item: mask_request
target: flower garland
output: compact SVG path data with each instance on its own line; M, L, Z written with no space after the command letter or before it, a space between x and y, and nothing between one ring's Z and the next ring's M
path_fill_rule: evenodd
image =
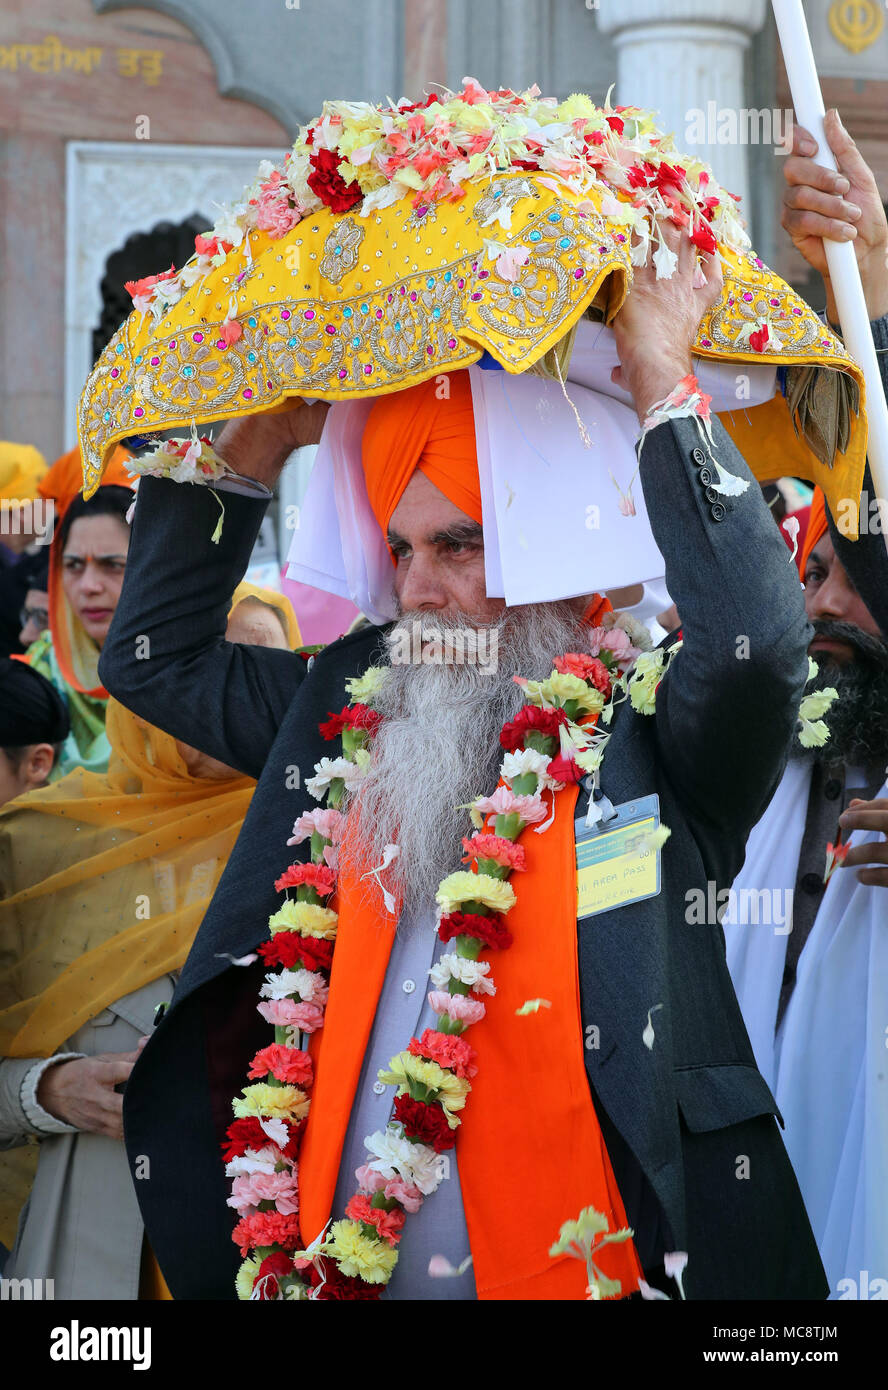
M275 240L289 234L302 219L326 208L339 215L355 208L364 218L410 194L417 223L433 214L436 203L465 196L465 184L511 170L538 173L551 188L583 195L594 187L603 192L602 213L625 228L635 266L645 263L653 242L657 276L672 276L677 259L659 232L662 220L689 230L693 242L707 254L715 251L719 242L741 252L750 246L732 195L721 189L707 163L675 151L672 137L661 133L651 112L634 107L596 106L587 95L573 94L564 101L542 97L536 85L519 94L506 89L487 91L473 78L464 78L462 91L433 93L423 101L373 104L342 101L326 102L321 115L306 125L280 167L262 160L256 178L234 206L225 207L211 232L195 237L195 254L184 267L126 283L136 308L159 319L195 284L222 263L244 262L235 279L223 334L239 337L234 291L251 264L250 233L257 229ZM515 278L517 251L491 240L487 254L496 258L505 278ZM492 212L487 224L510 229L510 211L507 207ZM764 352L767 328L750 344Z
M257 948L269 971L260 990L259 1012L274 1028L274 1040L251 1059L247 1085L233 1103L234 1118L222 1147L233 1192L227 1203L240 1214L233 1236L244 1258L235 1283L242 1299L377 1299L393 1275L406 1222L436 1190L444 1177L443 1153L454 1146L477 1066L476 1052L463 1034L486 1015L486 1001L497 993L484 952L510 949L513 938L506 919L517 898L509 879L526 868L526 849L518 841L528 827L543 833L553 819L554 792L600 770L615 706L627 699L638 714L654 714L656 689L683 642L651 650L648 631L628 616L607 614L601 626L589 631L589 653L564 653L543 682L516 677L527 702L501 730L501 785L468 805L474 833L462 838L463 862L472 867L449 874L436 891L438 937L451 948L432 966L429 1002L439 1021L394 1056L378 1078L396 1090L392 1116L385 1129L368 1138L365 1162L356 1170L357 1187L344 1211L307 1249L301 1249L297 1158L310 1103L313 1069L310 1054L300 1048L300 1034L312 1034L323 1025L338 919L334 904L345 792L358 789L369 765L371 740L381 718L372 705L386 678L385 668L373 667L345 684L351 703L319 726L325 740L341 738L342 756L320 760L306 786L323 807L299 816L288 846L310 840L311 862L291 864L275 882L277 892L295 891L269 919L270 937ZM588 1248L590 1297L616 1293L593 1266Z
M233 1103L234 1116L223 1145L227 1176L233 1179L230 1204L241 1216L232 1236L245 1257L236 1281L240 1297L266 1299L371 1299L379 1296L394 1271L405 1220L437 1189L445 1173L441 1155L453 1146L477 1066L475 1051L462 1034L482 1017L495 988L484 952L508 949L513 940L505 919L517 899L508 877L525 869L526 849L516 842L528 826L545 831L552 813L543 796L598 769L609 734L595 726L609 723L616 703L627 698L641 712L652 712L654 688L677 649L651 651L647 630L627 617L608 614L603 625L590 631L590 653L568 653L556 659L547 681L518 680L527 703L502 729L502 786L469 806L474 833L463 838L463 862L473 867L445 877L437 892L437 934L450 948L432 968L429 1000L439 1022L393 1057L379 1079L396 1089L392 1121L369 1139L366 1161L357 1171L358 1186L340 1219L308 1250L300 1250L297 1155L310 1103L313 1065L298 1036L322 1027L337 927L334 899L345 792L356 790L369 764L371 739L380 717L371 705L387 673L375 667L345 685L352 703L319 726L324 739L342 738L342 756L321 759L306 786L323 807L300 816L288 845L311 841L311 863L290 865L274 885L288 898L269 920L271 937L257 948L269 971L261 988L260 1014L275 1027L274 1042L255 1054L247 1074L251 1083Z

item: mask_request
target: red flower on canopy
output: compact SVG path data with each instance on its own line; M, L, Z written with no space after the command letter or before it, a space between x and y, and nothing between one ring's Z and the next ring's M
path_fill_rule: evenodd
M717 248L716 239L708 223L704 219L698 218L690 234L690 241L701 250L708 254L713 254Z
M755 331L750 334L749 341L750 347L757 352L764 352L769 340L769 332L768 325L764 324L760 329Z
M161 273L134 281L125 282L125 288L132 298L145 295L156 285L175 276L177 272L172 264L169 270Z
M321 201L335 212L340 213L347 211L362 199L363 195L357 182L346 183L339 171L340 159L333 151L321 148L309 157L312 171L307 178L307 184Z

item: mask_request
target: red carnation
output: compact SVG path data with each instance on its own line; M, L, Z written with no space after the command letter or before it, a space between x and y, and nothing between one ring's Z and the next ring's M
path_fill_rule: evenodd
M766 324L759 329L751 333L749 339L750 347L755 351L760 352L764 352L769 340L769 332L768 325Z
M254 1289L260 1282L259 1296L261 1300L272 1300L277 1297L279 1290L278 1279L296 1274L291 1257L283 1251L274 1251L271 1255L267 1256L262 1262L253 1285Z
M630 187L635 188L646 187L648 184L648 171L646 166L632 165L626 172Z
M596 146L600 146L604 143L605 137L604 132L600 131L594 131L584 137L584 143L587 147L591 144Z
M292 864L275 883L276 890L280 892L287 888L307 885L313 888L320 896L326 896L333 892L335 887L334 875L328 866L311 863Z
M345 728L364 729L372 733L381 720L381 715L364 704L358 703L351 706L345 706L339 714L330 713L330 719L319 726L322 736L328 741L340 735Z
M715 237L708 223L699 217L690 233L690 239L692 243L705 253L712 254L718 249Z
M486 915L455 912L441 918L438 927L438 937L445 943L460 935L472 936L482 941L491 948L500 949L507 949L513 944L513 937L500 914Z
M301 967L309 970L329 969L332 961L334 942L316 938L304 937L298 932L279 932L271 939L258 945L258 952L266 965L293 968Z
M527 736L532 732L536 732L546 737L551 737L557 740L559 726L567 722L567 717L563 709L546 710L532 705L525 705L512 721L505 724L500 735L501 746L508 751L515 751L524 748Z
M671 187L680 189L686 181L686 175L684 169L678 166L672 166L665 162L656 165L655 176L656 185L662 193Z
M560 753L559 755L551 759L548 765L548 772L554 779L561 783L567 784L580 782L584 774L573 758L569 758Z
M301 1239L298 1215L269 1210L256 1212L238 1222L232 1234L232 1238L239 1247L244 1259L251 1249L263 1246L279 1245L286 1249L295 1249L301 1247Z
M431 1146L439 1153L454 1146L456 1141L455 1131L451 1130L442 1107L437 1103L428 1104L415 1100L406 1094L396 1098L394 1105L394 1118L403 1124L406 1136Z
M227 1163L244 1154L248 1148L257 1151L267 1146L272 1142L261 1127L258 1119L253 1116L233 1120L226 1130L226 1138L221 1144L223 1160ZM296 1158L299 1146L299 1126L285 1121L288 1131L288 1142L282 1151L288 1158Z
M345 1300L343 1301L374 1300L378 1299L385 1288L385 1284L371 1284L356 1276L345 1276L333 1259L318 1259L316 1263L307 1266L302 1272L303 1280L316 1292L317 1301Z
M311 1056L304 1051L274 1043L258 1051L252 1060L248 1074L249 1079L259 1079L270 1073L281 1082L298 1086L310 1086L313 1079L313 1068Z
M144 277L138 280L125 282L125 288L132 298L145 295L158 284L175 276L177 272L173 264L170 269L153 276Z
M357 181L347 184L339 172L340 159L333 151L321 148L310 156L312 171L307 178L308 185L320 200L334 212L341 213L347 211L362 199L363 195Z
M624 122L618 115L611 115L606 118L606 121L610 128L619 134L623 134L624 128Z

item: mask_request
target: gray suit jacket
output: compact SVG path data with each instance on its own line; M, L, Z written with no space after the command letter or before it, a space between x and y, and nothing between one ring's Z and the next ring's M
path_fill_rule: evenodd
M657 427L645 444L640 474L654 534L666 561L666 582L682 616L684 646L659 689L655 717L643 717L624 704L616 715L601 784L614 804L655 791L672 835L663 852L661 894L578 924L582 1021L599 1029L599 1047L584 1052L589 1081L644 1265L654 1268L667 1250L688 1250L687 1296L699 1298L822 1298L827 1287L797 1185L779 1136L776 1106L755 1062L727 971L721 927L686 921L687 892L729 886L743 860L746 835L762 813L782 772L806 677L809 634L797 572L744 461L715 421L717 455L728 469L751 480L743 497L722 499L714 492L694 424L677 420ZM314 804L303 786L316 761L328 752L317 723L345 703L344 681L373 662L380 630L369 627L330 644L311 665L293 653L231 645L223 639L230 596L246 567L264 510L262 502L229 494L221 543L209 543L219 509L203 490L145 478L141 484L123 593L99 667L110 693L151 722L259 780L247 819L183 971L173 1004L133 1071L124 1102L130 1156L150 1153L152 1182L137 1185L150 1238L175 1297L232 1297L236 1257L218 1148L253 1048L268 1040L255 1006L262 968L231 968L219 952L242 955L255 948L278 901L272 886L294 818ZM650 1051L641 1037L653 1005L657 1040ZM285 770L300 767L300 789L287 790ZM139 638L150 638L150 659L138 659Z

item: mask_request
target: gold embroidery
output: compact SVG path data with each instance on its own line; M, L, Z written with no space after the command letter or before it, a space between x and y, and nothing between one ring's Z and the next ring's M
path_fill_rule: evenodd
M325 239L319 269L322 276L336 284L357 265L359 248L364 236L364 228L350 217L346 216L338 219Z

